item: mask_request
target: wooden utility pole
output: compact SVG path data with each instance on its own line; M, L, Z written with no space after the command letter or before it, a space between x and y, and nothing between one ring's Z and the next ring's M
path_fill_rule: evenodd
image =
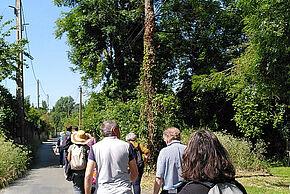
M49 95L47 95L47 108L48 110L46 111L50 112L49 105Z
M70 108L69 110L69 105L67 103L67 117L69 120L69 114Z
M39 99L40 98L39 91L39 80L37 80L37 106L38 112L40 110L40 106Z
M141 113L141 117L145 117L147 125L148 130L149 142L149 147L151 148L152 152L156 151L155 141L154 140L154 136L156 128L156 119L154 99L155 97L155 89L153 85L153 79L152 81L154 69L156 65L155 62L155 55L153 42L154 32L154 15L153 0L145 0L145 18L144 25L145 23L144 42L144 55L143 66L141 70L140 87L141 98L143 99L145 103Z
M18 52L17 70L16 75L16 93L17 99L20 109L19 108L20 126L21 124L20 128L17 133L18 136L23 137L24 135L25 122L24 117L24 98L23 79L23 55L22 50L19 54ZM16 30L16 42L19 42L22 38L22 23L21 4L21 0L16 0L16 12L15 10L16 18L16 25L17 29Z
M81 129L81 125L82 113L82 88L80 85L80 96L79 111L79 131Z

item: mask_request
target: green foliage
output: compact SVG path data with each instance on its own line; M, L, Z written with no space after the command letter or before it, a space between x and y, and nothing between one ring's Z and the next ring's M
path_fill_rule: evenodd
M15 179L19 177L27 168L27 167L31 160L29 156L29 152L27 148L24 146L19 145L15 144L12 140L7 139L7 137L1 133L0 134L0 155L4 157L0 157L0 188L2 188L6 186Z
M74 101L74 99L70 96L68 97L61 97L56 103L51 112L51 121L53 124L57 129L59 131L63 130L66 125L67 124L73 124L71 123L67 123L70 122L71 121L67 121L65 122L64 118L66 118L69 120L70 117L74 114L78 112L78 110L77 106Z
M290 33L289 25L290 21L289 8L289 0L279 0L275 1L269 0L254 0L252 1L240 0L238 5L243 9L244 16L245 30L246 34L250 37L250 48L247 52L252 52L252 59L246 58L244 60L249 62L254 61L251 64L254 71L252 73L254 78L261 93L266 93L267 96L276 96L283 104L289 104L289 92L288 88L290 83L289 78L290 39L289 35Z
M130 132L133 132L139 136L146 144L148 139L148 131L146 126L142 125L140 118L140 110L141 104L137 99L128 101L124 103L120 100L108 99L104 93L92 93L88 101L83 110L82 119L82 125L83 129L88 130L93 130L100 137L102 136L99 129L102 123L107 120L112 119L117 121L121 127L121 137L124 141L126 135ZM175 103L175 98L172 96L158 95L155 100L159 101L159 107L157 107L160 120L158 122L158 133L161 134L164 128L175 125L177 121L175 117L174 111L177 111L179 109Z
M9 91L2 86L0 84L0 133L3 132L10 137L14 135L17 121L18 121L17 115L18 105L17 107L17 102L9 92Z
M165 80L172 84L182 83L178 88L182 90L191 90L186 87L186 83L190 81L191 76L195 74L205 74L209 73L213 70L218 71L222 71L231 65L229 61L239 55L244 49L237 47L245 40L241 31L243 26L241 20L240 10L235 8L231 1L203 1L187 0L183 1L177 0L170 0L166 2L158 1L161 7L157 15L156 36L156 40L160 46L158 47L156 55L161 81ZM188 103L190 102L186 99Z
M48 115L42 114L37 109L33 107L29 107L29 109L26 113L26 118L25 116L26 121L32 123L35 127L36 128L40 130L40 132L46 131L50 131L52 130L52 126L49 119Z
M260 170L262 167L263 169L262 162L264 159L264 155L266 151L267 146L262 140L257 143L254 145L245 139L241 138L238 138L224 132L215 132L215 134L218 138L221 143L227 150L235 167L237 171L251 171ZM187 144L194 133L196 131L190 130L183 130L181 135L182 139L182 143Z
M137 0L133 1L93 0L81 0L77 1L71 0L55 0L55 4L59 6L68 6L73 8L69 12L63 13L61 18L56 21L57 29L55 33L57 38L60 38L63 34L67 34L68 43L71 47L69 54L69 59L76 66L72 69L79 71L83 76L82 78L85 83L94 87L99 84L104 88L113 84L117 84L117 90L115 94L120 97L125 101L130 96L132 92L138 84L138 77L140 70L140 64L142 63L143 43L142 36L136 37L142 28L142 22L141 18L142 12L142 6L143 1Z
M0 81L1 81L7 78L13 79L15 80L16 79L15 74L17 70L16 65L17 60L18 62L18 53L23 52L24 55L30 58L32 57L26 52L25 51L24 46L29 42L25 39L20 40L16 43L10 43L5 39L11 35L11 31L16 29L14 28L16 27L9 27L7 31L3 32L4 29L11 24L12 21L7 21L3 23L2 22L2 16L0 16Z

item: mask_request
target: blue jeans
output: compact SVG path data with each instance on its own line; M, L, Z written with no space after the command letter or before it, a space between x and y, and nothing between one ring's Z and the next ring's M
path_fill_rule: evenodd
M65 164L64 159L64 150L61 148L59 148L59 165L64 165Z
M136 177L135 181L132 182L134 193L135 194L140 194L141 193L141 189L140 185L142 176L143 173L139 174L137 178Z

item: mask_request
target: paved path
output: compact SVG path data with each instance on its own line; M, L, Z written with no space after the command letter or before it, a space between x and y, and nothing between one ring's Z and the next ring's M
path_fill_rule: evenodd
M53 153L53 147L56 143L56 139L53 139L43 143L39 149L35 161L33 166L32 164L32 169L27 172L23 177L17 180L8 187L0 190L0 194L73 194L72 183L65 180L64 175L64 169L59 167L58 162L58 156ZM153 192L146 189L142 189L142 194L150 194Z
M58 161L58 157L53 152L53 146L56 140L54 139L43 143L38 151L36 159L33 166L31 170L26 173L23 178L19 179L12 184L8 187L1 190L0 191L1 194L61 194L73 194L72 183L65 180L64 175L64 168L59 168Z

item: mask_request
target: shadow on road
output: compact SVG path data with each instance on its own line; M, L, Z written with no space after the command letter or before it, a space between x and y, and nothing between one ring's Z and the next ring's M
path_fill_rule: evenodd
M53 147L56 143L56 139L51 139L47 141L42 143L42 144L38 150L35 158L31 166L31 169L36 169L50 167L58 167L59 165L59 156L54 154L53 149Z

